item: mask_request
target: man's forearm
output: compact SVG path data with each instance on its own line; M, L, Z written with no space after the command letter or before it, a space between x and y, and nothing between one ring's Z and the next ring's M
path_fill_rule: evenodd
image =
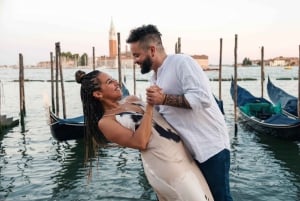
M191 109L191 106L190 105L184 96L185 95L176 95L166 94L165 93L164 98L162 105L166 105L170 106L183 108L190 109Z

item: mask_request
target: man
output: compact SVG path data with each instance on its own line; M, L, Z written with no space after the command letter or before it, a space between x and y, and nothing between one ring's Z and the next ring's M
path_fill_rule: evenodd
M164 49L161 38L161 34L154 25L144 25L132 30L126 42L130 44L131 50L135 63L141 65L141 73L147 73L153 70L154 72L151 81L153 85L146 90L147 100L148 103L157 105L158 110L164 117L180 134L185 144L205 177L214 197L215 201L232 201L229 184L230 155L229 140L228 132L224 118L215 100L209 84L209 79L194 59L187 55L181 54L167 55Z

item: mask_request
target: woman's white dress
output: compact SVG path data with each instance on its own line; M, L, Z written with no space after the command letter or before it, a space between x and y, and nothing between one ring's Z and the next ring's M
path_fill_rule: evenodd
M146 150L141 152L141 156L145 174L150 184L156 193L160 201L213 201L213 198L205 179L195 162L187 151L175 130L165 121L159 113L154 110L153 121L152 134ZM142 115L135 112L124 112L116 115L116 120L122 125L134 131L138 126L142 117Z

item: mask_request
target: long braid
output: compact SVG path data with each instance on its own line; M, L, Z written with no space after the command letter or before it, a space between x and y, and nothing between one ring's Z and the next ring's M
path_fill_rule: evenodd
M83 109L84 118L85 126L84 138L85 144L85 162L96 156L98 151L99 145L104 144L108 142L107 140L98 128L98 123L99 119L103 117L104 111L103 106L100 101L95 99L92 94L96 90L100 90L100 83L97 78L101 71L96 70L86 74L82 70L78 70L75 75L77 83L81 83L81 98Z

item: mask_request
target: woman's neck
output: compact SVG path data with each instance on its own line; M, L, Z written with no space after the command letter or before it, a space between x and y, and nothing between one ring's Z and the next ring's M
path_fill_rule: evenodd
M120 108L121 105L120 105L119 101L113 101L109 102L105 102L104 107L105 111L113 110L119 108Z

